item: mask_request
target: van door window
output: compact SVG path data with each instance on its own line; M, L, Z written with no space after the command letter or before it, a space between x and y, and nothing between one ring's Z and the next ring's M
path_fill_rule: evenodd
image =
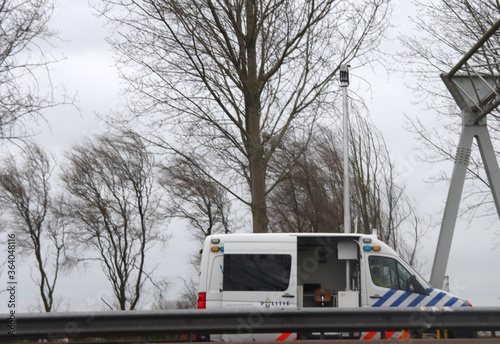
M372 255L369 258L369 262L371 278L374 284L381 287L403 290L407 290L407 286L411 273L395 259L386 257Z
M223 291L284 291L288 289L290 279L291 259L291 255L283 254L224 254L223 284Z

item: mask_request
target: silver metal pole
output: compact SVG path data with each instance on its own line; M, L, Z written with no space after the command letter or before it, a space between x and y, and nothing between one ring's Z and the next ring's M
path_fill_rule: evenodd
M343 145L344 153L343 151L344 163L344 179L343 183L344 187L344 233L351 233L350 204L350 189L349 176L350 178L349 169L349 126L348 128L349 120L348 107L347 88L349 84L349 74L348 69L349 65L340 65L340 85L343 90Z
M348 112L348 107L347 88L349 84L349 78L348 65L344 64L340 66L340 85L343 90L343 125L344 171L344 205L344 233L351 233L350 206L350 195L349 172L349 130L348 125L349 121ZM351 290L350 279L350 264L349 260L346 260L346 291Z

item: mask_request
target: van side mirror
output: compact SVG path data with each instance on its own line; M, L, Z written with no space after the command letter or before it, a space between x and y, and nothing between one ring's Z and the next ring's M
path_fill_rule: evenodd
M411 275L408 280L407 283L406 289L411 292L413 293L417 293L427 295L429 294L425 289L418 281L415 275Z

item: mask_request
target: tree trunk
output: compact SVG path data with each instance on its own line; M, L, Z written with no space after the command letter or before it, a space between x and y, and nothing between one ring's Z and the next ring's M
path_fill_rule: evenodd
M257 4L251 0L247 0L246 5L247 27L246 48L248 68L248 76L245 95L246 116L248 137L247 152L249 161L251 181L251 203L253 230L254 233L264 233L268 231L268 220L266 206L266 163L264 157L264 151L261 139L261 108L259 81L257 67L257 48L256 50L257 34Z
M265 192L266 184L265 180L266 176L266 168L264 159L262 155L262 148L260 149L255 149L255 153L250 156L250 166L252 179L251 182L251 190L252 202L251 207L252 211L253 233L264 233L268 232L268 221L266 203L266 194Z

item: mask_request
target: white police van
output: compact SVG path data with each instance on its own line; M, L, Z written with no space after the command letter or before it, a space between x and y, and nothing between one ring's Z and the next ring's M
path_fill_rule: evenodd
M202 252L201 269L198 293L198 309L230 309L236 307L255 307L264 310L289 308L327 307L458 307L471 305L466 301L431 286L400 258L394 250L373 235L321 233L271 233L267 234L222 234L207 237ZM241 339L246 341L261 340L295 340L298 334L286 333L277 334L272 337L250 333ZM362 339L376 339L381 333L370 332L361 334ZM397 338L402 333L387 333L385 338ZM238 340L235 336L225 335L219 340ZM305 333L306 339L314 335Z

